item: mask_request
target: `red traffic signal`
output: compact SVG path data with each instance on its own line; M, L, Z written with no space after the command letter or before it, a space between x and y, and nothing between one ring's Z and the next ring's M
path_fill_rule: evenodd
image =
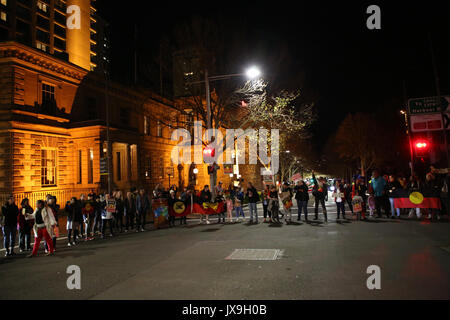
M430 145L428 141L424 140L416 140L414 144L417 158L418 157L424 157L428 156L429 149Z
M215 156L215 148L213 148L209 146L208 146L204 148L203 153L203 157L204 161L208 163L212 163L212 160Z

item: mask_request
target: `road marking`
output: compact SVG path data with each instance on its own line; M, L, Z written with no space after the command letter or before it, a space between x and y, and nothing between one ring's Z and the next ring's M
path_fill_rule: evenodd
M229 260L259 260L272 261L277 259L282 256L283 250L277 249L235 249L229 256L224 259Z

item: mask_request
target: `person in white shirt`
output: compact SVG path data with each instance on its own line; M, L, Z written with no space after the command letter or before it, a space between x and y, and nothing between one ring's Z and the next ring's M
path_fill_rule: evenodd
M336 186L335 190L332 195L335 200L335 202L337 206L337 219L340 219L340 214L342 211L342 216L344 220L345 218L345 204L344 206L345 201L344 188L341 182L339 180L336 184Z

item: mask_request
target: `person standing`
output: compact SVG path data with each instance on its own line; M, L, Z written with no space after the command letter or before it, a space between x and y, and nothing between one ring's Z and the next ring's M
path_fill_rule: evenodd
M359 176L356 180L356 182L354 186L353 185L352 198L353 200L355 196L357 196L361 197L361 212L362 220L366 220L366 216L365 215L366 211L367 195L366 196L367 189L366 185L364 183L364 178L363 176Z
M218 204L218 223L221 223L221 220L224 225L225 221L225 199L223 193L223 191L218 191L218 194L217 192L215 200ZM220 204L222 204L222 208L220 210L219 208Z
M169 227L175 227L175 211L173 210L174 206L174 204L178 201L174 190L170 190L169 193L168 203L169 211L168 209L169 219Z
M244 198L244 194L241 188L238 186L239 187L235 187L235 191L234 204L236 215L236 221L241 221L245 220L245 215L242 207ZM241 218L242 215L242 220Z
M303 210L303 212L305 217L305 221L308 221L308 214L307 209L309 198L308 188L303 180L299 180L296 185L294 189L295 193L295 198L297 202L298 208L298 216L297 221L301 221L301 216Z
M262 195L263 199L263 211L264 221L262 222L266 223L267 221L267 216L269 216L269 222L271 222L271 214L269 210L268 212L268 206L270 198L269 193L270 195L270 186L268 185L266 185Z
M354 211L353 213L352 198L352 183L346 180L346 181L343 188L344 190L344 196L348 206L349 206L350 211L352 214L353 215Z
M333 197L335 201L337 208L337 217L338 221L340 218L340 214L342 211L342 216L345 221L345 204L344 206L345 200L345 196L343 184L342 185L339 181L336 183L336 187L333 193Z
M93 225L95 217L95 208L94 199L93 199L91 194L89 194L88 197L87 201L84 202L84 206L82 208L82 214L84 219L86 238L85 236L85 241L93 240L94 233L93 232ZM90 237L90 236L92 230L92 237Z
M386 201L385 200L385 192L386 180L379 174L378 170L374 170L372 176L371 182L371 187L372 187L375 199L375 204L376 212L378 217L381 218L381 207L383 207L385 211L386 216L389 217L389 213L385 206Z
M316 179L314 172L312 172L312 176L314 185L313 187L313 191L312 193L315 199L315 216L314 220L318 220L318 210L319 204L321 204L324 217L324 221L327 222L327 211L325 203L325 199L328 192L328 186L324 178L320 177L319 176L319 180Z
M33 250L31 254L26 257L32 258L37 255L40 243L43 237L45 239L48 246L48 251L47 255L53 255L54 253L53 243L52 239L53 235L53 229L56 225L56 221L53 215L52 210L45 206L45 202L42 200L38 200L37 203L36 208L33 214L26 214L26 216L35 220L34 230L35 236L35 240Z
M34 220L26 217L26 214L33 214L33 208L29 204L29 198L24 198L21 203L21 210L18 216L19 234L19 244L20 252L27 251L31 251L31 232L34 224Z
M203 190L201 191L200 196L200 204L204 207L203 203L210 203L212 199L212 196L208 185L205 185ZM206 224L210 224L208 214L203 214L201 217L200 223L203 223L203 219L205 219L206 223Z
M124 225L123 220L125 207L124 206L124 201L122 193L119 189L115 194L116 210L116 218L115 225L116 227L118 232L122 233L124 228Z
M248 182L248 186L247 190L246 195L249 201L249 205L250 217L249 223L253 223L253 216L255 216L255 223L258 224L257 201L258 203L259 199L260 201L258 193L256 189L251 182Z
M150 200L148 195L145 191L144 189L140 189L136 199L137 213L137 229L140 229L140 231L145 231L146 216L148 211L151 207L151 200ZM176 195L176 191L174 190L170 190L175 192L175 196Z
M134 221L136 213L136 202L134 197L133 196L132 192L127 192L127 195L125 201L125 219L126 221L125 232L129 232L127 231L130 230L134 229Z
M280 223L279 216L279 201L277 189L275 185L272 185L270 190L269 197L270 199L268 209L271 213L272 221L275 222Z
M227 218L229 223L231 223L233 219L232 218L233 204L233 200L231 195L230 192L227 192L225 198L226 198L226 202Z
M105 196L105 204L106 204L102 213L102 234L101 238L105 240L106 234L106 227L107 223L109 225L110 233L110 237L114 237L113 226L113 215L116 211L116 204L114 199L108 192Z
M292 215L291 211L292 205L292 200L293 194L289 185L286 181L282 186L280 191L280 198L283 204L284 211L285 213L284 215L285 223L288 224L292 222Z
M391 219L395 218L395 211L397 214L398 219L400 216L400 208L395 208L394 204L394 200L397 196L397 194L398 190L402 189L400 182L396 179L395 175L390 175L388 178L388 182L385 187L389 199L390 205ZM381 217L381 214L379 214L379 217Z
M4 218L4 223L2 228L4 240L4 247L6 251L5 256L11 256L15 254L14 251L16 237L18 216L19 214L19 209L15 203L13 195L11 195L6 203L2 207L2 214Z
M70 201L66 204L65 209L67 216L67 223L66 227L68 236L68 242L67 246L72 246L77 244L77 239L79 232L79 226L83 223L83 219L80 204L77 200L76 197L72 197ZM73 233L73 241L72 238L72 231Z
M440 194L440 188L435 178L434 174L430 172L430 173L426 174L426 179L423 188L424 193L425 193L430 197L434 197L439 198ZM428 208L428 219L432 222L435 215L438 220L439 218L439 209Z

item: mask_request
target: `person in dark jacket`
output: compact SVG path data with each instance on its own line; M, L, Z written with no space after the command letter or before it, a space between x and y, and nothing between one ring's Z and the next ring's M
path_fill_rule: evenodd
M296 202L297 200L298 212L298 216L297 220L300 221L301 219L302 209L305 217L305 221L308 221L308 213L307 209L309 197L308 190L308 188L303 180L299 180L294 188L295 196Z
M18 216L19 234L19 244L20 252L27 251L31 251L31 233L34 223L34 219L27 218L25 214L33 214L34 210L29 204L29 198L24 198L21 203L21 210Z
M66 204L65 209L67 216L67 225L66 227L68 235L68 245L69 247L77 244L77 238L79 234L79 227L83 222L83 218L80 204L76 197L72 197L70 201ZM72 231L73 233L73 242L72 239Z
M327 222L327 211L325 203L325 199L327 195L328 191L328 186L324 178L320 177L318 181L316 178L314 172L312 172L312 176L314 185L312 193L315 199L315 216L314 220L318 220L318 211L319 203L321 204L325 222Z
M271 222L271 214L269 210L268 212L268 206L270 198L269 193L270 195L270 185L266 185L266 187L262 194L263 209L264 223L266 222L267 216L269 216L269 222Z
M146 216L151 207L151 201L148 195L145 191L144 189L140 189L136 199L137 219L137 229L140 229L140 231L145 231ZM175 193L176 196L176 189L172 189Z
M174 190L173 189L169 191L168 206L169 208L173 208L174 204L178 201L180 201L176 198L176 194ZM175 226L175 213L173 210L169 209L169 227Z
M225 198L223 194L223 191L218 190L215 198L215 202L225 204ZM218 212L218 223L225 223L225 206L224 204L220 212Z
M119 190L115 192L114 196L116 203L116 216L115 227L117 228L118 232L122 233L124 228L124 224L123 221L125 206L123 197L122 192Z
M56 228L59 228L58 219L60 206L57 203L57 199L55 196L49 195L47 197L47 208L51 210L57 224L56 223ZM52 239L53 245L53 249L55 252L56 246L57 236L54 231L53 234ZM49 248L47 243L45 239L43 241L44 243L45 253L49 253Z
M5 256L11 256L15 254L14 251L17 227L17 222L19 213L19 209L14 201L14 197L11 195L6 203L2 207L2 214L4 218L3 232L4 242L4 247L6 251Z
M248 182L248 186L247 190L246 195L249 201L249 205L250 217L249 223L253 223L253 216L255 216L255 221L256 225L258 222L257 203L260 199L259 195L256 189L251 182Z
M210 203L212 198L212 195L209 189L209 185L205 185L203 190L200 193L200 195L199 200L201 205L203 205L203 203ZM200 223L203 223L204 218L206 223L206 224L210 224L208 214L204 214L201 216Z
M388 196L390 204L391 218L395 218L395 209L397 214L397 218L401 217L400 216L400 208L394 208L394 199L399 196L398 195L398 191L402 189L400 182L396 179L395 175L390 175L388 179L389 179L385 187L386 193ZM381 213L380 213L378 217L381 217Z
M440 188L438 183L437 182L433 173L429 173L426 175L426 179L423 188L424 194L428 196L429 197L434 197L439 198L440 196ZM430 208L429 210L428 208L428 219L432 222L435 216L438 220L439 218L439 210Z
M352 195L352 186L351 182L345 181L344 188L343 186L345 199L347 203L352 214L353 215Z
M128 232L129 228L131 232L131 230L134 229L136 212L136 198L135 198L133 193L131 192L127 192L127 196L125 200L125 213L126 221L125 232ZM138 230L135 231L138 232Z

